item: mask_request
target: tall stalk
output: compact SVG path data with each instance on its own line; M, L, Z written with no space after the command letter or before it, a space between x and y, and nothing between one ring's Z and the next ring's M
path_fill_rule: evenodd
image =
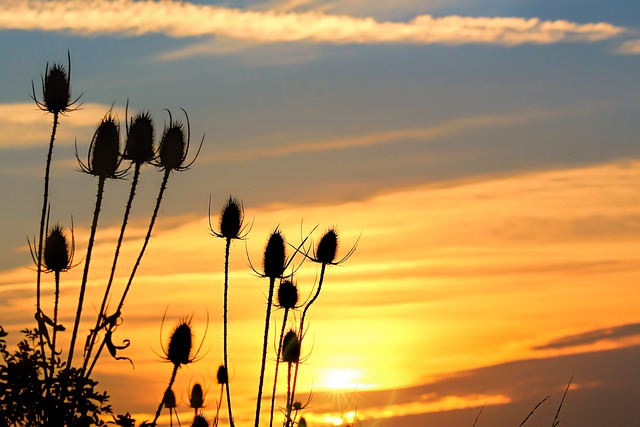
M275 401L275 397L277 389L277 383L282 351L283 341L284 336L285 332L289 309L285 308L282 325L279 337L274 376L274 380L271 398L270 413L270 417L269 426L272 427L273 425L274 413ZM287 394L287 403L289 398Z
M261 405L262 392L264 380L265 369L269 327L271 309L275 284L275 277L270 277L270 282L267 306L266 312L264 336L263 341L261 365L259 383L256 404L255 427L259 427L259 421Z
M229 263L231 238L226 238L225 250L224 281L223 323L223 352L224 366L227 371L228 376L228 300L229 265ZM231 402L231 395L229 385L229 381L226 382L226 394L230 427L234 427Z

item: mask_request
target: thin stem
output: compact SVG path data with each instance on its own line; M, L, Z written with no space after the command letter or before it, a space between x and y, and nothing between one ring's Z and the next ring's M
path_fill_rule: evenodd
M96 203L88 243L83 276L81 284L78 304L71 341L69 349L69 354L67 362L67 367L71 367L73 356L75 343L77 336L84 298L88 276L92 252L102 201L104 191L105 177L99 177L98 184L98 189L96 199Z
M258 392L256 404L255 427L259 427L259 420L261 404L262 393L265 371L268 336L271 309L275 284L275 278L270 278L270 282L268 300L265 322L265 330L263 342L262 357L260 374Z
M276 364L274 376L274 381L271 399L270 415L270 419L269 426L272 427L273 425L274 410L275 404L275 397L277 389L277 382L279 367L282 351L283 341L289 309L285 308L283 319L282 327L280 332L279 341L276 360ZM287 401L288 403L288 396Z
M315 302L319 295L323 283L326 266L328 264L322 263L320 275L318 283L318 287L314 296L305 307L302 314L300 322L300 331L301 337L304 333L304 323L306 316L306 314L312 303ZM292 405L295 398L295 394L298 376L299 364L296 364L294 376L293 385L291 396L288 404Z
M60 272L56 270L54 274L55 280L55 289L54 310L53 323L54 323L52 339L52 344L51 367L51 376L53 376L54 372L55 359L56 351L56 342L58 327L58 316L59 300L60 278Z
M159 405L155 414L154 420L150 423L154 426L155 426L164 405L164 397L168 392L171 388L174 382L176 377L177 371L180 365L175 364L170 379L169 384L166 390L165 394L163 394L163 398Z
M287 373L287 402L291 401L292 389L291 376L292 366L292 362L288 362ZM289 427L292 423L291 415L292 413L293 407L288 405L286 409L285 416L285 425ZM295 365L298 366L298 364Z
M106 318L106 304L113 281L119 256L119 254L132 205L133 200L135 195L140 173L141 164L135 163L134 170L129 197L126 205L120 232L115 250L114 257L109 278L96 322L95 328L90 332L89 341L85 356L83 367L83 372L85 371L93 349L99 331L101 319Z
M224 330L223 335L223 348L224 366L227 373L226 394L230 427L234 427L234 423L232 414L231 395L229 385L228 353L228 293L229 271L230 245L232 239L226 238L224 274L225 275L224 284L224 302L223 317L224 315L223 326Z
M156 203L144 241L143 245L133 268L127 284L115 313L120 313L127 295L130 288L147 246L150 239L159 210L164 192L166 188L171 169L166 169L161 184L157 198Z
M49 185L50 169L54 144L58 123L58 112L54 112L52 130L49 144L45 169L43 202L41 214L37 251L37 268L36 297L36 306L37 313L41 313L41 285L42 263L45 229L45 222L49 193ZM40 346L44 358L44 345L42 333L39 333Z

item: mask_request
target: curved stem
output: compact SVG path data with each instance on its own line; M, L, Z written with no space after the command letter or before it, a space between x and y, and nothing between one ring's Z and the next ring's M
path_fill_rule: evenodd
M277 380L278 376L279 366L281 359L283 341L289 309L285 308L283 319L282 327L280 332L279 341L276 360L276 365L274 375L274 381L271 399L270 414L270 419L269 426L272 427L273 425L273 421L275 402L275 397L277 389ZM288 401L288 395L287 397L287 403Z
M54 144L58 123L58 112L54 112L52 130L49 144L45 169L43 202L41 214L37 251L37 271L36 294L36 306L37 313L41 313L41 285L42 263L45 229L45 221L48 202L50 169ZM39 334L40 338L40 344L43 357L44 357L44 344L42 334Z
M322 263L320 275L318 283L318 287L314 296L305 307L302 314L300 322L300 336L302 337L304 333L304 323L307 312L313 302L315 302L319 295L323 282L326 266L328 264ZM288 405L293 405L295 397L295 395L299 366L299 364L296 364L293 382L292 391Z
M88 276L92 252L101 206L104 191L105 177L99 177L98 184L98 190L96 198L96 202L87 249L83 276L81 284L78 304L71 341L69 349L69 354L66 366L70 368L73 357L75 343L77 336L84 298Z
M262 392L264 380L266 361L266 357L270 316L273 297L275 284L275 278L270 278L270 282L268 300L265 322L265 329L263 343L261 367L260 374L258 392L256 404L255 427L259 427L259 420L261 404Z
M133 268L127 284L115 313L120 313L129 290L141 261L151 236L152 232L159 210L162 198L167 185L167 184L171 169L167 169L164 173L156 203L145 238L143 245Z
M159 405L155 414L154 420L152 421L152 425L155 426L164 405L164 397L166 394L171 388L174 382L176 377L177 371L180 365L174 365L174 366L170 379L168 386L166 390L165 394L163 394L163 398Z
M114 257L108 282L106 287L101 305L94 329L90 332L89 343L87 348L83 365L83 372L85 371L93 349L99 331L101 319L106 318L106 314L105 309L109 294L113 281L119 256L119 254L132 205L136 190L139 178L141 165L137 162L134 167L134 170L129 197L126 205L120 232L115 250Z
M229 385L228 351L228 293L229 271L229 266L230 248L231 238L226 238L224 274L225 275L224 286L224 306L223 310L224 314L223 325L224 332L223 333L223 349L224 365L227 372L226 394L230 427L234 427L234 423L232 414L231 395Z

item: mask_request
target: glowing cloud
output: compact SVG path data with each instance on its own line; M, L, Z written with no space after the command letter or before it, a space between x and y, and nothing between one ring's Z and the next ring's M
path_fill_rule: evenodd
M510 46L527 43L546 44L561 42L593 42L612 38L628 31L624 28L603 22L580 24L564 20L544 21L537 18L442 16L420 15L407 22L378 21L372 18L363 18L344 15L331 15L316 11L296 13L292 12L254 11L168 0L150 1L117 0L107 1L63 0L45 1L7 0L0 12L0 29L67 31L82 35L115 34L134 36L157 33L177 38L205 36L220 36L233 39L266 43L287 42L346 44L412 43L417 44L496 44Z

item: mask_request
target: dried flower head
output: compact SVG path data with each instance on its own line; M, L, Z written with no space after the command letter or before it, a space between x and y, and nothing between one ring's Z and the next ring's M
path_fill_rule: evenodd
M306 421L304 417L301 417L299 421L298 422L298 427L307 427L307 425Z
M329 228L324 234L321 238L319 242L315 253L315 257L320 263L327 264L331 264L334 260L337 254L338 242L338 238L336 230L333 228Z
M63 64L54 63L51 67L47 64L45 70L45 74L41 77L42 91L42 99L40 102L36 97L35 92L35 88L32 81L32 98L40 109L54 114L63 113L72 110L73 105L78 101L79 97L75 100L71 101L70 81L71 71L70 55L68 52L68 64L66 69Z
M225 205L221 213L220 220L220 232L215 234L221 237L231 239L238 239L243 228L244 214L242 203L236 199L230 196Z
M195 415L192 423L192 427L209 427L209 424L204 415L200 414L196 415Z
M118 178L122 176L124 172L117 172L121 161L119 140L120 134L120 127L115 119L109 111L102 120L93 136L89 149L87 163L85 164L79 159L76 150L76 157L80 165L81 171L104 179L109 178Z
M228 384L229 380L228 376L228 372L225 366L224 365L220 365L218 369L216 377L218 385L219 384Z
M191 408L198 409L203 408L204 404L204 394L202 386L198 383L195 383L192 388L190 395L189 404Z
M175 365L187 364L192 361L193 337L191 322L183 320L178 323L171 334L166 354L168 360Z
M295 331L291 330L285 335L283 340L282 355L282 361L290 363L298 363L300 359L300 342Z
M277 296L278 300L278 306L282 308L289 309L295 309L299 297L297 288L295 284L289 280L283 280L280 284L278 290Z
M43 257L43 264L47 272L56 272L58 273L68 271L72 266L74 251L74 245L73 232L72 235L72 241L70 245L62 227L56 224L48 233L46 238Z
M170 388L165 391L163 399L163 406L169 409L175 409L177 406L175 394L171 388Z
M188 116L185 110L181 109L185 113L186 121L186 129L182 122L173 120L171 112L167 110L169 117L169 122L164 128L155 162L156 165L163 170L168 171L174 170L179 171L187 170L193 163L197 157L204 141L204 135L201 144L193 160L188 164L184 165L187 157L190 145L190 125Z
M142 164L151 162L155 156L154 145L154 127L152 119L149 112L142 112L133 117L127 127L127 138L123 158L137 164Z
M264 252L263 267L264 276L272 279L281 278L286 268L286 254L285 241L283 236L279 229L276 228L271 234L269 238Z

